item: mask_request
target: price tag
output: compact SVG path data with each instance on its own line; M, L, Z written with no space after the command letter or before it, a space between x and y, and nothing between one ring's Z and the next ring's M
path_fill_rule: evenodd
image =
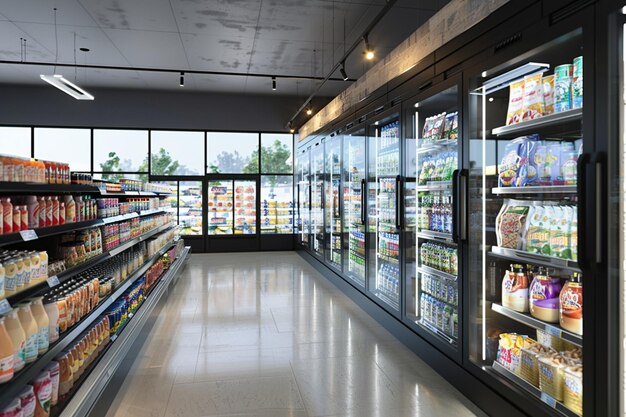
M561 330L553 326L545 326L545 332L549 334L557 337L561 337Z
M3 315L8 313L12 311L12 308L10 304L7 299L4 299L0 301L0 315Z
M60 282L57 276L55 275L50 277L47 280L48 285L51 287L52 287L56 286L60 284Z
M35 230L30 229L28 230L24 230L19 232L24 242L25 241L29 241L38 239L38 237L35 231Z
M110 341L112 342L116 340L118 336L119 335L115 334L110 337Z
M542 392L541 395L541 400L548 405L553 408L556 408L556 401L554 398L547 394Z

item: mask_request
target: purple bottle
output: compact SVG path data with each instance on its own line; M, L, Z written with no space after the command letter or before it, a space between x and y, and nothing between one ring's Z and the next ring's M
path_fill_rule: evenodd
M530 312L532 316L545 322L554 323L559 323L559 295L562 288L561 282L559 278L551 278L543 267L539 267L537 272L534 277L529 290L529 298Z

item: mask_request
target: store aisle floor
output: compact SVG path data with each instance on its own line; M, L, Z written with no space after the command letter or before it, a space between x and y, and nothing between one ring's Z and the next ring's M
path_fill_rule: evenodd
M484 414L294 252L193 255L157 321L137 360L111 405L107 417L152 417L243 416L268 417L345 416L364 417L447 416L464 417Z

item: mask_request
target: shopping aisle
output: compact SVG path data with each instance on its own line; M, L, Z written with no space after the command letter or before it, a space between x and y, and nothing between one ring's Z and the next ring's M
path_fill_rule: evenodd
M189 262L109 411L106 417L219 416L297 417L314 416L484 416L479 410L294 252L192 255Z

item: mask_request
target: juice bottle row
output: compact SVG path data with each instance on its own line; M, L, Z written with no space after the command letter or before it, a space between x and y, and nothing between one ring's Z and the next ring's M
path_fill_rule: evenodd
M444 272L454 275L458 274L458 265L457 250L444 245L429 242L425 242L420 247L420 252L421 264L438 270Z
M45 183L50 184L71 184L69 164L59 163L61 162L44 161L4 155L0 155L0 181L11 182Z
M7 251L0 250L0 299L12 296L26 289L45 281L48 277L48 255L46 251L19 251L15 250Z
M420 315L422 319L442 331L449 336L457 338L458 336L458 313L456 309L448 304L438 300L430 295L423 292L420 297Z
M398 234L383 232L379 232L379 247L378 245L379 254L388 257L395 259L398 259L400 250L399 241L399 236Z
M443 301L454 306L457 306L458 300L458 293L457 284L452 282L430 274L421 274L421 291L430 295L441 301Z
M399 268L388 264L383 263L380 267L378 272L377 279L377 289L378 289L390 295L395 298L399 295L400 277L400 272Z
M400 136L399 127L399 121L395 121L380 128L380 137L378 141L380 150L385 150L397 146L399 143L399 134Z
M418 176L420 185L425 185L429 182L434 181L448 181L452 180L452 176L458 165L458 159L457 152L442 152L432 156L427 156L421 164Z
M451 233L453 220L452 211L452 195L422 193L419 198L419 203L417 209L418 226L420 230L427 230L444 233Z

